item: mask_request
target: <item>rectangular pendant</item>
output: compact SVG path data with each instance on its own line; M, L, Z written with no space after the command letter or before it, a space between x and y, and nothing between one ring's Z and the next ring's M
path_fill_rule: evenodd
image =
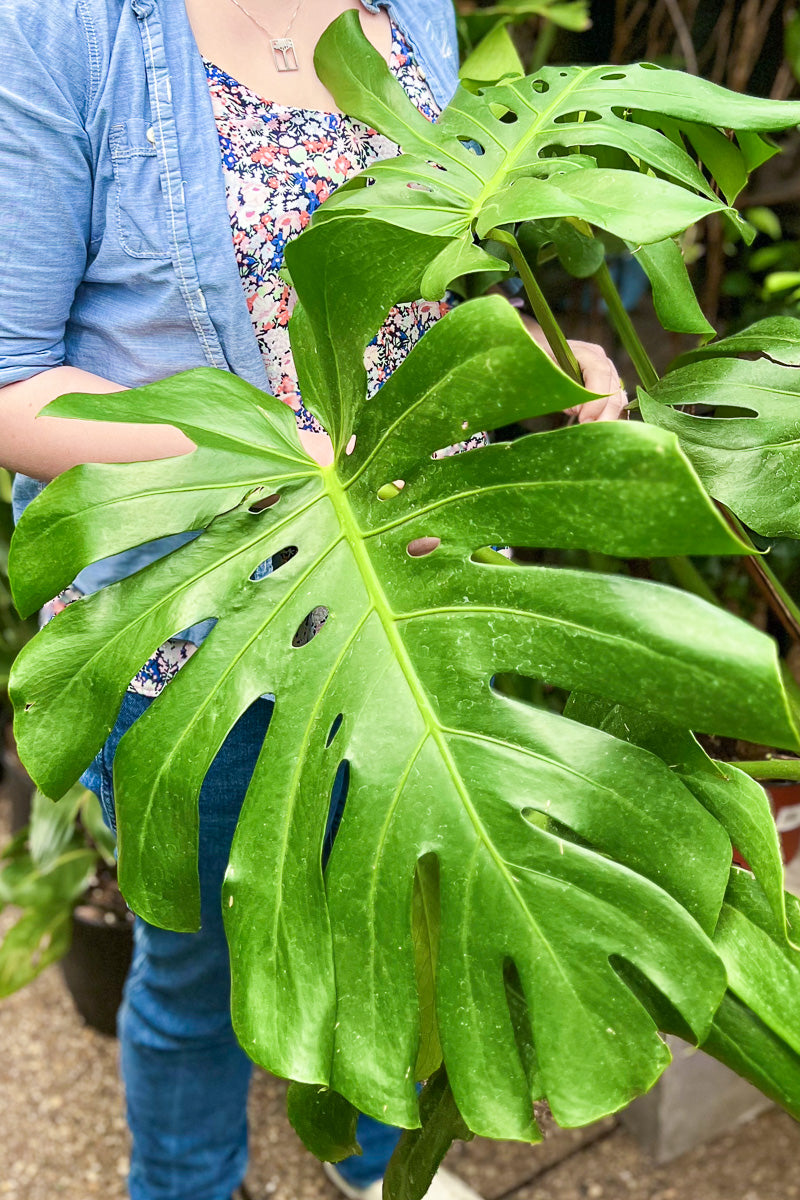
M272 39L271 44L276 69L280 72L293 71L299 70L292 38Z

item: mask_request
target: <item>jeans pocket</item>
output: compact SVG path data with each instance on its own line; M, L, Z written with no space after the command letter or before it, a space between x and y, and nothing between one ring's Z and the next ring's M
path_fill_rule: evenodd
M116 219L120 243L125 253L134 258L170 258L165 202L161 187L161 176L153 129L143 118L131 118L112 125L109 134L109 143L115 182Z

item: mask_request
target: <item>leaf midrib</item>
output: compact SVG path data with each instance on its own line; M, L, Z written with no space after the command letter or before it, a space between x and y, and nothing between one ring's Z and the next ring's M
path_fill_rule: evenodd
M444 736L445 729L434 716L407 649L397 628L398 623L367 552L364 536L356 522L351 506L333 465L323 469L330 499L352 551L366 590L369 596L424 723L453 779L454 786L477 835L478 844L482 844L506 883L508 889L539 938L540 943L550 956L555 970L564 980L565 986L575 994L575 989L562 963L525 900L508 866L493 844L464 786L463 779Z

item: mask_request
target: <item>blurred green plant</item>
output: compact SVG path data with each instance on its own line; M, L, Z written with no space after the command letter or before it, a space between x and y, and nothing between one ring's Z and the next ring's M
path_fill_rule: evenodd
M458 0L456 5L459 39L463 59L470 59L488 38L487 46L494 47L503 39L497 30L502 30L507 39L509 26L518 26L538 19L533 50L527 69L536 70L548 60L558 28L580 33L590 28L589 0L505 0L500 4L479 5L470 0ZM492 73L487 69L487 74L479 77L494 81L500 79L506 72L502 70Z
M0 851L0 912L8 906L20 909L20 914L0 943L0 999L28 984L47 966L63 957L69 949L72 937L72 913L92 884L100 867L115 869L114 838L104 824L98 798L81 785L76 785L55 804L36 790L33 796L30 822Z

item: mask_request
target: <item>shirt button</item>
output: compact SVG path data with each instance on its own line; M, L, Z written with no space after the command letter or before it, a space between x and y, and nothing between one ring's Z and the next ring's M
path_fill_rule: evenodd
M155 132L153 126L150 126L146 131L146 137L149 142L154 145L156 141Z

